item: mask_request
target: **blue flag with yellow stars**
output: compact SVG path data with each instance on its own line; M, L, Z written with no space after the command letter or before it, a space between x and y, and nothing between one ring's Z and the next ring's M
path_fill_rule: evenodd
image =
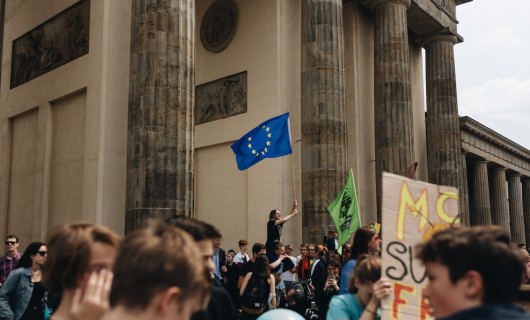
M289 112L285 114L272 118L262 123L239 139L231 147L235 154L237 165L239 170L245 170L253 165L266 158L274 158L284 156L292 153L289 131Z

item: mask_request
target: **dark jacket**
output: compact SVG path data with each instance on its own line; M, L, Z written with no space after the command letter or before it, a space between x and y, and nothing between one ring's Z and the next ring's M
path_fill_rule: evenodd
M457 313L453 315L439 320L509 320L530 320L530 314L525 312L523 309L517 306L508 304L498 304L496 305L485 305L465 310Z

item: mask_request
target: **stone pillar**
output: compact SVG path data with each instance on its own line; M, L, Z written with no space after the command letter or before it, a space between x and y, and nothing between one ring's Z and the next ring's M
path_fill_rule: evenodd
M344 83L344 48L342 10L342 0L302 0L301 48L302 56L301 97L302 167L302 192L303 242L322 243L322 237L329 227L333 225L326 207L340 192L347 177L346 159L347 153L346 121Z
M506 179L506 167L498 167L493 169L493 172L491 184L490 183L491 189L490 197L491 199L491 205L492 223L498 225L502 226L506 231L510 232L510 219L508 203L508 197Z
M461 139L458 109L455 71L454 50L453 46L458 41L454 35L435 35L423 42L426 55L426 79L427 107L426 122L429 181L434 184L452 186L461 189L463 177L461 153L462 144ZM465 205L461 197L460 206L460 212L465 212Z
M487 167L488 161L482 160L478 160L473 163L473 210L470 216L470 225L490 225L492 221L491 220L490 199L489 192Z
M523 213L522 185L521 182L521 174L515 172L508 175L509 208L510 224L511 236L512 242L517 244L521 243L525 243L525 233Z
M522 187L523 209L523 213L525 229L525 237L527 248L529 244L530 246L530 177L524 177L522 180Z
M470 213L469 209L470 205L469 200L468 177L467 171L466 156L467 152L462 151L461 155L462 171L462 178L459 189L459 196L461 203L461 212L460 210L461 224L464 226L470 226Z
M174 214L192 216L193 209L194 99L194 37L195 15L194 0L172 0L162 1L134 0L132 10L128 132L127 180L126 199L126 232L142 227L151 218L162 220Z
M409 53L409 46L407 22L407 11L411 4L411 0L375 0L368 3L375 14L374 65L375 71L374 79L375 103L375 127L376 175L378 206L378 216L379 222L381 217L381 172L385 171L405 176L407 175L407 168L415 162L413 143L413 117L411 91Z

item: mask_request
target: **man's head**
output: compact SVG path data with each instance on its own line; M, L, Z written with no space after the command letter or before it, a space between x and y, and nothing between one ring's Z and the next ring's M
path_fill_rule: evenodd
M450 228L434 234L431 240L416 246L417 256L425 265L429 283L425 291L436 317L444 317L475 306L486 304L511 303L515 298L521 279L524 270L523 259L516 246L511 244L509 234L500 227L496 226L478 226L470 228Z
M213 239L213 246L215 250L216 250L220 249L222 241L222 237L217 237Z
M309 245L308 243L306 249L307 253L307 257L311 258L316 257L315 245L310 243Z
M332 231L332 235L331 235L333 239L338 239L338 232L336 231Z
M116 259L110 301L112 307L120 307L132 311L144 312L148 311L156 313L158 319L188 319L192 313L205 307L210 288L209 284L205 276L205 265L195 263L202 259L202 254L189 234L173 226L159 224L133 232L126 237Z
M307 251L307 245L306 243L302 243L300 246L300 254L302 257L306 255Z
M293 249L292 245L289 244L285 246L285 253L287 256L291 256Z
M19 244L19 239L17 236L13 235L10 235L6 237L5 242L6 253L9 254L16 254L18 250Z
M253 259L258 256L261 255L265 255L266 253L266 248L264 244L260 243L255 243L252 248L252 251Z
M166 222L170 225L174 226L183 230L190 234L195 241L202 254L202 258L207 269L211 272L215 271L215 267L212 259L214 247L214 240L222 238L221 233L213 226L205 222L181 216L177 216L167 220Z
M242 239L240 240L239 240L238 244L241 252L246 253L248 250L248 244L247 240Z
M285 254L285 246L281 243L277 243L275 246L275 253L277 257L278 255L278 257Z

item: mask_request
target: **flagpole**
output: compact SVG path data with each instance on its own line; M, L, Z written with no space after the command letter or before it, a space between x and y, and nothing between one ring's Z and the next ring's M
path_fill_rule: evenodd
M294 157L292 152L291 154L291 160L292 168L293 184L294 200L296 201L297 198L296 189L295 173L294 168Z

